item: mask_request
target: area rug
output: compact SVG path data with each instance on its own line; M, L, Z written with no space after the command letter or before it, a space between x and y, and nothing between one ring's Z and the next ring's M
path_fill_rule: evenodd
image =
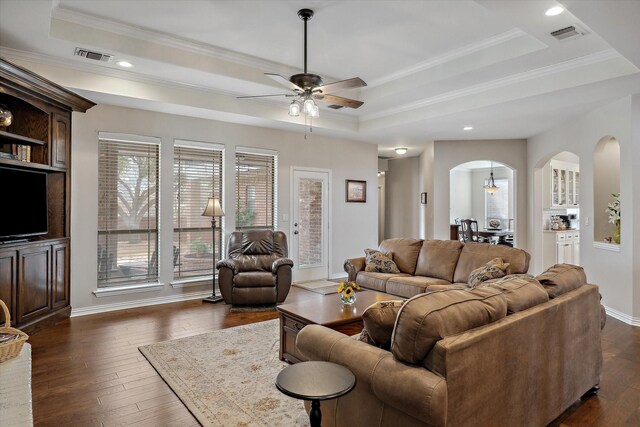
M248 427L269 426L306 426L309 422L302 401L285 396L275 388L276 375L289 364L279 360L279 328L278 319L262 322L139 347L141 352L175 393L203 426L244 426Z
M326 280L320 280L318 281L307 282L299 283L294 283L293 286L305 289L320 294L325 295L337 292L338 282Z

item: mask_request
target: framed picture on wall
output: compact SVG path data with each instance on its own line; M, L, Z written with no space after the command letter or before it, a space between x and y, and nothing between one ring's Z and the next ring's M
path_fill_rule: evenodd
M346 202L359 202L363 203L366 202L366 181L356 180L351 180L347 179L345 182L345 198Z

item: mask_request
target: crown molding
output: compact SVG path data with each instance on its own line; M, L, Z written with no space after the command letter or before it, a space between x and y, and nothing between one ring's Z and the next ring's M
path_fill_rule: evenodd
M391 108L367 115L361 117L361 122L377 119L397 114L406 112L451 100L488 91L541 77L548 76L562 72L579 68L613 59L622 58L622 55L613 49L606 50L565 61L523 72L445 93L418 101L400 106Z
M124 36L183 50L188 52L255 68L272 70L276 69L285 72L290 72L297 69L293 67L249 55L244 54L208 44L177 37L163 33L129 25L58 6L52 9L51 18Z
M426 61L421 62L405 69L374 80L368 83L368 87L374 87L391 82L428 69L433 68L485 49L500 45L514 39L528 35L528 33L516 28L505 32L465 46L442 55L434 57Z

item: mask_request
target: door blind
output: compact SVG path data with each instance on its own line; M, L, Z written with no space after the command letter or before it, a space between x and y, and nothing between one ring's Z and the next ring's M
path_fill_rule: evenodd
M276 184L277 162L277 155L271 155L246 152L236 152L236 228L240 230L244 229L261 228L275 229L277 214L277 189Z
M134 141L99 139L99 177L98 200L98 287L105 287L129 283L157 281L158 276L158 190L159 145Z
M213 271L213 238L216 242L216 260L220 260L222 251L221 239L222 233L221 218L216 218L215 238L211 225L211 217L202 216L209 197L218 198L222 203L222 150L177 146L174 149L174 196L173 219L174 234L173 241L173 265L175 278L189 278L212 275Z

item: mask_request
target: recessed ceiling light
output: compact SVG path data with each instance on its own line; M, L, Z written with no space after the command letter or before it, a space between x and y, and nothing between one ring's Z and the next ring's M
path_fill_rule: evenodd
M467 131L472 130L473 130L473 127L471 126L467 126L463 127L463 130Z
M555 16L561 14L564 10L564 8L560 6L556 6L548 9L545 13L546 16Z
M407 148L401 147L397 147L399 148L395 148L395 152L399 155L401 155L405 154L408 150Z
M117 64L118 65L122 67L127 68L134 67L132 66L134 65L127 61L118 61Z

